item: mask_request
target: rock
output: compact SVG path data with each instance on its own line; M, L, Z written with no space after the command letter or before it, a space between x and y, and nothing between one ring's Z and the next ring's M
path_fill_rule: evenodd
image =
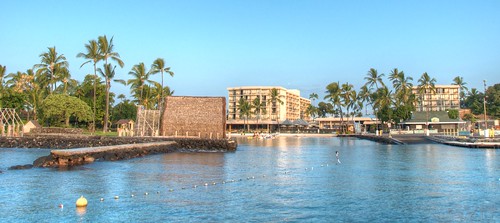
M25 164L27 165L16 165L9 168L9 170L15 170L26 169L30 169L34 166L30 164Z

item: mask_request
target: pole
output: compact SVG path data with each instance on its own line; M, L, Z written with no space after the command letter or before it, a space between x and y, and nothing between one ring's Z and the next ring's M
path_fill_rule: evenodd
M484 115L484 124L486 130L488 127L486 119L486 80L483 80L484 86L484 95L483 99Z

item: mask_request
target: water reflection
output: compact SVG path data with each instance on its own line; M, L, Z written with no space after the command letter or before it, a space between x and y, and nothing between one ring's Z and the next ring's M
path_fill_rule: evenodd
M96 162L86 166L63 171L56 169L34 169L22 171L6 171L0 175L0 213L10 213L1 219L6 222L19 221L96 222L144 222L163 221L186 222L192 221L225 222L253 221L257 222L306 221L317 222L344 221L348 222L369 221L411 221L440 222L470 221L498 219L497 208L499 199L494 195L500 188L500 160L495 150L480 150L452 147L435 144L389 146L362 140L343 138L326 138L282 137L272 140L238 139L239 147L235 153L177 153L153 155L135 159L112 162ZM32 155L27 149L18 154L16 149L9 152L3 150L0 159L2 168L15 162L11 160L22 156L33 156L30 160L36 159L40 154ZM73 208L74 201L82 195L88 198L89 204L83 215ZM336 165L335 151L339 151L342 164ZM66 208L58 208L57 204L64 204ZM113 196L121 196L116 201Z

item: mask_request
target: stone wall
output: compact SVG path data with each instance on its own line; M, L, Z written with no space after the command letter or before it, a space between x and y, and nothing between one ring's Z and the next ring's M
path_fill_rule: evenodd
M161 136L188 137L195 137L217 139L222 139L226 137L225 133L226 119L226 101L225 97L198 97L176 96L168 96L165 100L165 107L162 116L162 123L160 127Z
M45 127L43 128L34 128L30 130L30 134L36 135L37 134L83 134L83 129L75 128L68 128L50 127Z

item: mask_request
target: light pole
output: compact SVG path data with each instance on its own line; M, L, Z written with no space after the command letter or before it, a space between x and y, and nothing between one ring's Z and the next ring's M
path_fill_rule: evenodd
M486 130L488 127L486 119L486 80L483 80L484 86L484 95L483 99L484 115L484 124Z

